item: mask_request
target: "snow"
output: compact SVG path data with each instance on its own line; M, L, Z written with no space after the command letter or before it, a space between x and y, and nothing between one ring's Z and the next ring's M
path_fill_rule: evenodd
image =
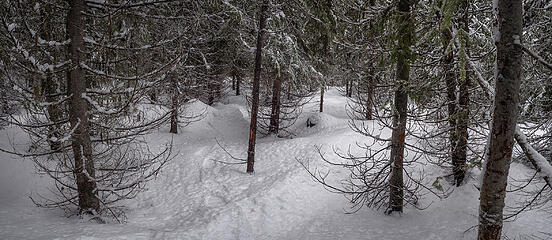
M95 111L96 111L103 114L113 114L117 113L117 110L112 110L114 109L108 110L102 107L95 101L93 99L86 95L86 93L82 93L81 96L84 99L94 107Z
M518 45L522 45L521 44L520 36L518 35L513 35L514 44Z
M493 23L492 31L493 37L495 43L500 42L501 37L499 29L499 21L500 21L498 13L498 0L493 0L492 3L492 7L493 15L495 16L495 20Z
M543 9L545 10L550 9L552 8L552 2L548 3Z
M367 141L365 137L349 129L345 108L347 100L333 87L325 93L325 113L318 113L316 101L309 103L292 129L296 133L293 138L287 139L270 136L258 139L254 175L245 174L245 165L226 165L216 161L233 161L216 142L237 158L245 158L249 125L246 101L243 96L231 96L221 103L210 106L196 100L185 109L191 114L205 112L203 118L180 130L178 135L168 133L168 125L147 137L151 147L161 146L172 138L176 156L148 187L147 191L133 200L126 202L128 222L124 224L98 224L74 216L66 218L61 210L50 210L34 207L27 194L47 194L43 187L53 184L47 177L36 175L31 161L0 153L0 239L260 239L272 240L281 239L474 239L477 233L473 227L477 224L479 191L473 186L474 180L457 189L446 199L428 196L422 199L424 205L432 204L425 211L407 207L404 214L390 216L365 208L354 214L344 214L350 205L343 196L326 191L301 168L296 159L307 161L313 166L326 168L318 158L315 145L330 153L332 145L345 150L351 144ZM505 222L504 233L512 239L548 231L552 220L543 213L533 211L521 214L515 222ZM16 128L10 126L0 132L0 147L9 148L12 144L18 149L27 149L26 135ZM511 171L515 177L530 174L531 170L521 165L514 164ZM347 169L333 169L329 181L337 181L348 175ZM446 174L442 169L428 165L425 169L429 178ZM316 120L317 126L309 128L305 124L307 117ZM508 196L507 201L515 201L517 196ZM367 126L376 125L373 121L366 121ZM339 160L328 153L329 160Z
M8 25L8 32L10 32L14 30L17 26L17 24L16 23L12 23Z

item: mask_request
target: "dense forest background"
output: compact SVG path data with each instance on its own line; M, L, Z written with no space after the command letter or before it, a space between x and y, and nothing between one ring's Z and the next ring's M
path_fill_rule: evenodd
M295 140L318 127L329 134L340 126L356 136L346 145L332 137L309 145L308 155L284 151L287 160L277 162L309 176L316 184L345 197L350 204L342 206L352 213L366 207L393 216L400 216L409 208L421 210L432 208L428 198L444 202L468 188L476 190L478 195L478 239L499 239L505 236L502 222L514 220L524 213L542 209L549 217L552 170L552 2L548 0L366 0L331 0L187 1L157 0L135 1L107 0L3 0L0 5L0 128L2 132L0 150L7 162L14 158L32 162L37 174L48 178L48 193L31 195L32 202L38 206L63 210L69 215L99 223L124 223L132 220L128 215L132 201L142 201L139 194L151 191L148 183L164 194L159 181L170 168L203 169L207 166L173 164L194 154L203 139L211 139L207 145L221 153L208 159L219 167L250 173L235 176L233 181L249 181L251 176L268 179L263 156L256 156L258 142ZM233 104L241 111L237 116L224 114L222 109ZM243 140L223 141L226 133L232 131ZM211 131L215 120L226 126L224 130ZM547 239L551 233L541 232L531 237ZM522 175L508 176L511 171L523 171ZM202 206L196 206L185 211L201 211ZM507 196L515 196L513 202L504 201Z

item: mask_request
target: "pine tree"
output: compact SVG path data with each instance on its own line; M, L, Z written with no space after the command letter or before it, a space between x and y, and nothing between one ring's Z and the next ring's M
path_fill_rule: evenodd
M499 35L494 37L497 49L496 84L492 125L483 175L480 197L479 225L478 240L500 239L501 235L507 182L514 141L514 136L518 115L519 96L522 68L521 70L522 51L520 44L522 33L522 4L521 0L508 1L498 0L495 6L497 12L496 19Z
M396 61L396 74L395 93L393 115L393 127L391 143L391 151L390 160L391 164L390 193L389 206L387 212L403 212L403 199L404 195L403 178L403 169L406 125L407 121L407 109L408 99L410 66L409 65L412 58L412 53L410 49L413 39L413 20L410 12L412 3L408 0L399 0L396 19L397 30Z
M267 15L269 4L268 0L263 0L260 5L259 14L259 21L256 47L255 64L253 82L252 100L251 109L251 118L250 125L249 142L247 158L247 173L254 173L255 151L256 138L257 128L257 119L259 104L259 90L260 80L262 68L262 55L263 41L266 23Z

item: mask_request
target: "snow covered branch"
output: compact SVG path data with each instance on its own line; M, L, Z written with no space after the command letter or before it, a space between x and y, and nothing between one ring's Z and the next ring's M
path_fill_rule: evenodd
M552 175L552 167L548 161L530 145L526 137L517 125L514 136L518 144L522 149L528 159L535 168L541 175L544 179L547 185L552 189L552 183L551 185Z
M522 47L523 51L525 52L542 64L547 68L552 71L552 64L547 62L540 56L526 47L520 44L517 44Z
M139 76L140 75L133 76L127 77L129 76L124 76L110 75L100 70L94 69L84 63L80 64L82 68L90 72L91 73L109 78L113 79L126 80L135 80L144 79L148 77L150 77L157 74L161 72L168 67L177 63L186 55L187 57L187 54L183 54L172 60L166 64L157 69Z

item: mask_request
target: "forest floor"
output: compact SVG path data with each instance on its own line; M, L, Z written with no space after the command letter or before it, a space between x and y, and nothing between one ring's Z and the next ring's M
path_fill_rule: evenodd
M480 171L473 170L467 183L453 191L448 198L442 199L432 195L425 195L420 202L420 210L408 205L403 214L387 216L380 211L364 208L353 214L346 214L352 205L341 195L329 192L311 178L298 161L309 162L311 169L330 169L329 182L336 183L349 175L347 169L326 166L321 160L314 146L321 146L328 160L339 161L330 148L335 147L346 150L351 145L352 153L363 154L354 145L366 141L367 137L350 130L346 110L347 100L336 88L326 92L324 113L317 113L317 102L308 104L291 130L295 135L291 138L281 138L270 136L259 138L256 150L255 174L245 174L245 165L228 165L216 161L233 161L221 147L238 158L246 158L249 121L244 97L231 96L221 103L209 106L197 101L188 108L191 113L206 110L205 118L184 128L176 135L170 134L167 127L147 136L151 149L173 140L174 157L155 180L149 183L148 190L127 203L127 224L98 224L79 217L66 217L63 211L38 208L29 200L29 195L35 196L53 183L48 177L34 174L32 161L0 153L0 239L207 239L211 240L238 239L456 239L474 239L477 233L479 192L476 188ZM544 238L552 223L551 215L538 211L527 211L513 221L505 223L504 234L511 239ZM12 126L0 131L0 147L7 148L11 146L24 149L27 138L22 131ZM429 178L446 175L447 171L432 165L420 164ZM530 170L517 163L513 163L511 173L513 177L531 174ZM310 117L317 120L316 126L307 129L305 120ZM508 196L507 201L512 203L518 200L517 196ZM367 126L378 127L373 121L366 121ZM380 137L388 137L390 130L385 130ZM449 187L445 181L441 181L445 188Z

